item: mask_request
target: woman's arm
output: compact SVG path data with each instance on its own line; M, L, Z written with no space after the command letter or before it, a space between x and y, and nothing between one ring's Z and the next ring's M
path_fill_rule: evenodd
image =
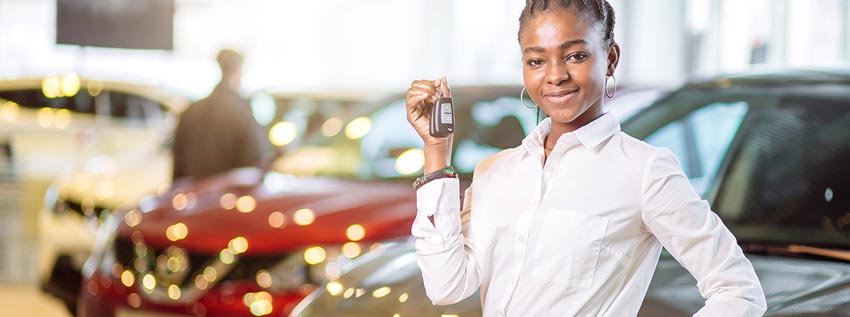
M440 179L426 184L417 191L417 215L412 228L412 233L416 240L415 244L418 257L418 263L422 273L427 296L437 305L447 305L459 302L473 294L479 288L481 274L474 245L469 235L469 219L471 207L472 186L465 191L463 209L459 211L459 183L457 179Z
M643 175L642 190L642 212L644 223L660 242L695 278L701 295L706 299L705 306L697 312L695 316L705 317L714 316L762 316L766 309L766 302L762 288L750 261L745 257L735 238L711 209L708 203L700 198L689 182L674 154L667 149L655 149L651 155Z
M434 304L448 305L458 302L472 295L480 285L480 270L476 261L475 250L467 233L472 187L466 191L464 202L465 224L462 226L459 196L459 181L455 178L436 179L417 189L417 214L412 227L412 234L416 239L416 250L427 294ZM424 141L425 163L425 174L442 169L450 165L452 137L439 138L431 136L429 132L430 106L432 106L439 89L444 96L451 96L446 78L435 81L419 80L413 82L407 93L407 119Z

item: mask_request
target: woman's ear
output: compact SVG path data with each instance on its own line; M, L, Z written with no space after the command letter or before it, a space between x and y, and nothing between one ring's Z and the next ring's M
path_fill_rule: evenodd
M621 53L619 45L615 42L609 46L608 55L608 63L607 76L612 76L616 69L619 62L620 53Z

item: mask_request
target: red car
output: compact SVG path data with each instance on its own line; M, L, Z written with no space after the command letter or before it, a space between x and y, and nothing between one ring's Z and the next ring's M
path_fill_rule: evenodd
M141 206L111 219L98 234L95 252L84 268L84 279L79 306L79 316L151 316L155 312L204 316L241 316L286 315L297 302L323 282L339 275L340 266L369 248L376 247L375 242L407 236L416 199L410 187L397 183L372 184L365 186L355 181L297 178L275 173L264 174L260 169L241 169L198 184L177 187L169 194L144 202Z
M424 161L420 140L405 120L403 95L363 110L362 115L347 119L330 118L305 146L283 157L275 166L280 172L267 172L257 169L241 169L200 182L176 184L167 194L143 199L137 206L118 213L107 220L98 233L92 255L84 267L77 315L87 317L162 316L286 316L300 300L320 285L337 278L350 260L369 250L381 250L380 244L407 239L415 212L415 193L410 186L412 179L421 174ZM518 145L526 133L536 126L536 113L519 105L520 87L491 87L460 87L453 90L458 125L455 135L455 165L466 182L478 160L504 148Z

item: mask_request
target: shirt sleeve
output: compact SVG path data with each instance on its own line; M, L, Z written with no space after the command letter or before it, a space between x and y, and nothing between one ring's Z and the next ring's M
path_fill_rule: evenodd
M655 149L647 163L642 182L642 214L644 222L648 228L660 242L696 280L700 294L706 299L705 306L696 313L695 317L734 316L751 317L762 316L766 309L766 302L762 287L750 261L745 257L734 236L725 226L706 201L701 199L690 184L674 154L666 149Z
M463 210L459 210L459 180L451 178L433 180L417 189L417 213L412 228L412 235L416 238L415 246L418 257L418 264L421 270L427 295L435 305L449 305L459 302L473 294L480 285L480 271L473 242L469 235L469 221L471 206L472 185L465 191Z

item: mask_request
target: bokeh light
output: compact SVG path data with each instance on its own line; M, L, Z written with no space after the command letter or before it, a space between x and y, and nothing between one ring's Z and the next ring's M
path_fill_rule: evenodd
M121 280L122 284L126 287L132 287L135 282L135 277L132 271L130 270L124 270L121 274Z
M231 193L226 193L221 196L221 197L219 201L221 208L228 210L234 209L236 206L237 201L238 197L235 194Z
M333 296L337 296L341 294L344 288L343 285L338 282L329 282L326 286L326 291Z
M213 267L210 266L205 268L202 274L205 280L209 281L207 282L212 282L216 280L217 278L217 270Z
M360 117L353 120L347 125L345 129L345 133L346 137L352 140L356 140L362 138L370 132L372 125L371 119L367 117Z
M364 238L365 234L365 230L364 227L358 224L353 224L347 228L346 233L347 238L352 241L358 241Z
M62 85L60 77L56 75L50 75L45 77L42 81L42 92L45 97L50 98L62 97Z
M332 137L336 135L341 131L343 122L340 118L332 117L324 122L321 128L322 134L327 137Z
M289 144L294 141L297 135L297 130L296 126L292 123L283 121L273 125L269 132L269 137L272 144L276 146L284 146Z
M87 90L90 96L98 96L102 91L104 86L103 82L97 81L93 81L89 80L87 86Z
M37 113L37 119L39 126L45 128L50 127L53 123L54 112L52 108L49 108L45 107L40 109L39 109Z
M424 166L425 158L423 150L419 149L409 149L401 154L396 160L395 165L395 169L399 174L404 175L410 175L415 173L421 170Z
M256 279L257 285L264 288L268 288L272 286L272 277L270 273L268 271L264 270L259 270L256 275Z
M231 264L235 261L235 257L233 253L230 249L223 249L219 255L219 261L225 264Z
M173 284L168 286L168 297L173 300L179 300L182 294L180 288L176 285Z
M251 196L242 196L237 199L236 203L236 207L239 212L245 213L249 213L253 211L256 207L256 200Z
M71 112L67 109L60 109L55 111L53 120L55 128L63 129L67 128L70 124L71 120Z
M75 96L79 92L81 84L80 78L77 73L71 72L62 77L61 84L62 95L69 97Z
M310 265L315 265L324 262L326 258L326 252L323 247L316 246L306 249L304 253L304 258L306 262Z
M18 115L19 111L19 106L17 103L10 101L4 101L0 107L0 118L8 122L12 122L17 120Z
M249 246L249 244L246 238L239 236L229 241L228 246L229 249L235 254L240 254L246 252Z
M315 216L314 212L310 209L304 208L305 209L300 209L295 212L293 218L296 224L302 226L306 226L311 224L315 221Z
M186 208L188 204L188 200L185 194L181 193L176 195L175 195L172 200L172 207L176 210L180 211L185 209Z
M152 274L148 273L143 276L142 283L144 289L149 291L154 289L156 285L156 280L155 278Z
M358 243L354 242L348 242L343 245L342 250L343 255L350 258L354 258L360 255L361 253L361 248Z
M286 218L285 216L282 212L276 211L270 214L268 218L269 225L274 228L283 228L286 224Z
M385 286L377 289L372 292L372 296L375 298L381 298L386 296L391 293L391 288L387 286Z
M126 213L124 219L126 224L130 227L134 227L141 223L142 219L142 213L137 209L132 209Z

